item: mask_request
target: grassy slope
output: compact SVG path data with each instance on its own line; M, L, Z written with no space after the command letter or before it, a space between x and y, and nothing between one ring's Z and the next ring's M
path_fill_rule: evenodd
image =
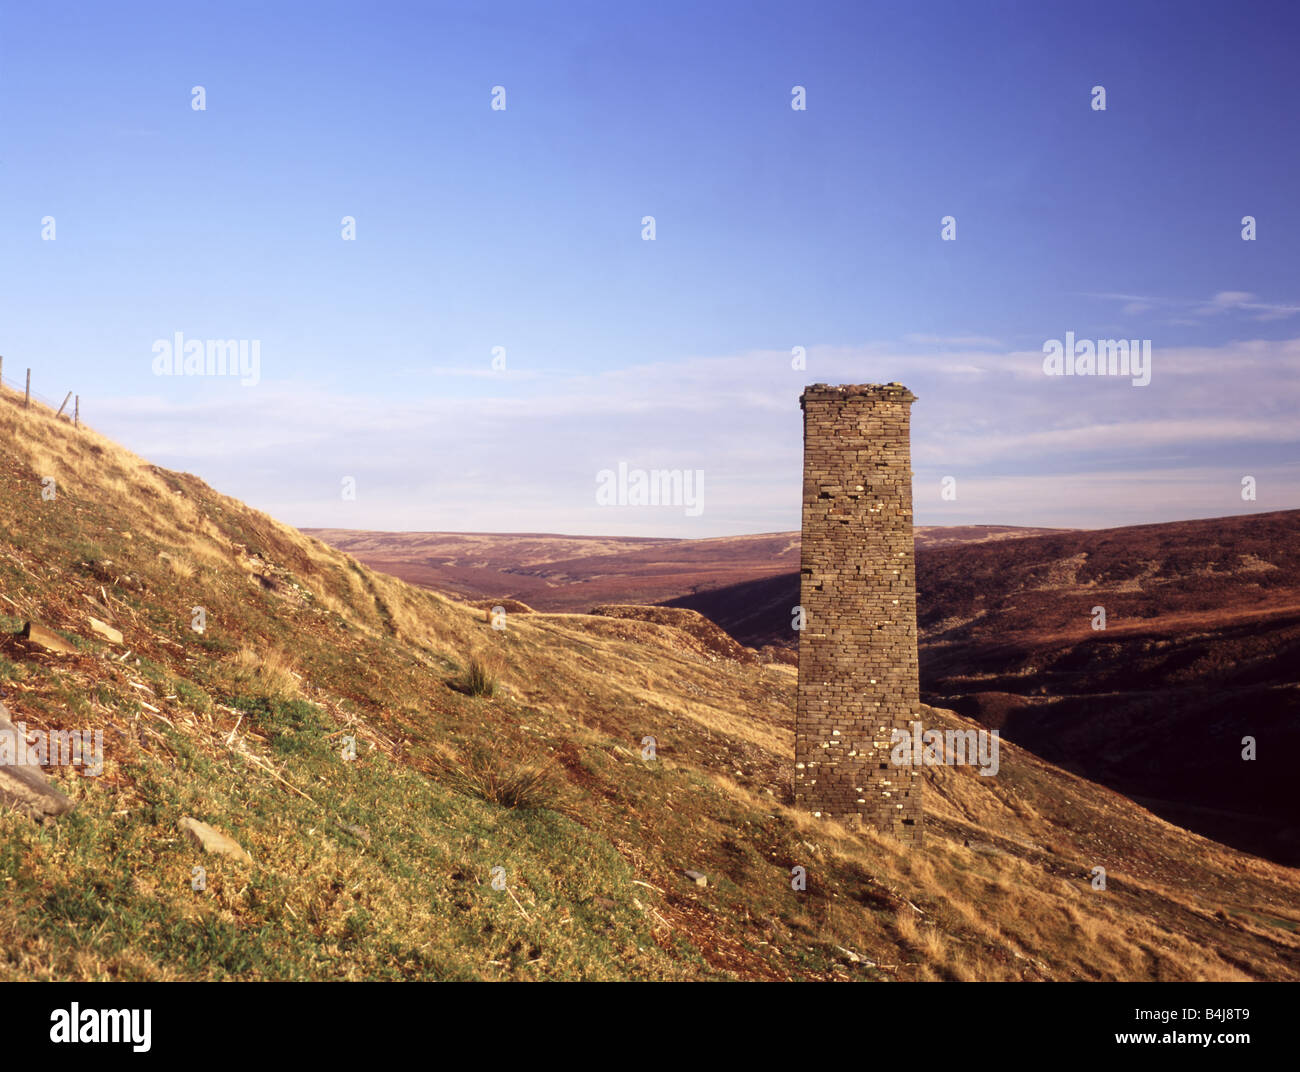
M75 656L36 656L8 638L0 646L0 688L15 718L34 728L104 728L107 764L99 779L60 769L51 776L79 804L72 816L46 828L0 812L0 978L1295 978L1300 976L1300 876L1184 833L1121 798L1004 745L998 778L954 768L928 772L927 842L922 852L801 815L788 806L794 671L710 657L668 625L582 615L513 614L501 633L479 611L362 568L353 559L212 491L195 478L156 469L94 433L18 409L9 395L0 405L0 634L31 618L62 631L79 649ZM457 767L513 772L541 764L550 771L521 808L485 800ZM255 859L252 866L201 855L176 829L188 814L233 835ZM494 663L502 686L494 697L472 696L459 687L472 657ZM128 657L89 632L90 613L123 630ZM947 712L925 712L934 725L972 725ZM1089 888L1091 867L1107 868L1108 891ZM790 868L807 868L807 892L791 890ZM39 479L56 477L58 498L42 502ZM192 607L207 608L206 632L190 629ZM658 759L640 759L643 736L658 739ZM682 867L707 873L707 889L684 880ZM342 759L342 737L357 737L357 759ZM206 868L207 890L191 890L192 868ZM505 868L506 891L492 888L492 868Z

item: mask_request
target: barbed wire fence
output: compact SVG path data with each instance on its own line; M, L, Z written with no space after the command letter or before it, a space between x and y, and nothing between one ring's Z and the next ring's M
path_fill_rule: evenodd
M5 374L5 358L0 354L0 399L8 400L29 409L35 405L49 410L51 415L58 419L68 419L75 427L80 428L80 396L72 390L68 390L61 403L57 403L52 399L31 389L32 370L28 367L22 380L7 381ZM7 394L12 389L13 396ZM72 407L68 409L70 402Z

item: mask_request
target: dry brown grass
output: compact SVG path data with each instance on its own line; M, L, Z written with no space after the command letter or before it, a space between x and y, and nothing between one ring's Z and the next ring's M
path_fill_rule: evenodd
M235 689L281 701L302 697L301 677L296 673L288 656L281 650L274 647L264 651L243 647L231 661L231 675Z
M193 561L189 557L178 555L170 555L165 560L169 569L174 576L183 582L191 581L195 577L197 570Z

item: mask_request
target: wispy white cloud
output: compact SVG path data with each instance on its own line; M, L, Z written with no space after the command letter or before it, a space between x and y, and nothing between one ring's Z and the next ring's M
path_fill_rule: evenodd
M787 350L665 361L586 374L550 373L527 379L444 381L448 389L424 389L400 402L267 379L255 389L180 378L159 386L168 394L96 401L95 426L160 464L195 472L217 487L296 524L381 528L597 532L700 536L798 527L801 454L800 391L809 382L905 382L920 398L913 410L913 456L918 482L954 471L966 488L985 487L977 515L990 522L1054 523L1038 482L1046 470L1096 490L1077 511L1101 526L1158 504L1133 481L1131 472L1157 461L1165 474L1159 508L1207 517L1207 496L1222 492L1222 479L1187 483L1170 477L1224 463L1228 450L1261 470L1295 454L1300 434L1300 340L1253 340L1217 347L1155 348L1150 386L1104 377L1054 378L1042 374L1042 351L960 349L917 354L910 343L808 348L806 369L794 370ZM698 519L670 509L610 509L595 506L595 473L623 461L634 467L705 470L705 511ZM1273 482L1274 508L1300 505L1300 487ZM338 492L344 475L358 480L358 500L344 503Z
M1122 303L1122 311L1127 315L1139 315L1146 312L1162 310L1171 314L1168 323L1180 326L1198 326L1198 321L1193 317L1211 317L1231 313L1245 314L1250 319L1263 322L1287 319L1300 313L1300 305L1293 303L1264 301L1251 292L1224 290L1216 293L1208 299L1173 298L1105 292L1087 294L1086 296Z

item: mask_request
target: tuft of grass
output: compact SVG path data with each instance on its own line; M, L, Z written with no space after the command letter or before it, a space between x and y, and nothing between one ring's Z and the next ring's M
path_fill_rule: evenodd
M482 660L474 656L470 661L466 673L464 685L467 692L473 696L483 696L490 697L494 695L498 686L497 674Z
M564 814L568 812L563 797L563 783L553 760L512 764L492 752L476 751L462 764L444 762L441 766L442 781L455 791L512 810L549 810Z
M264 652L259 652L249 647L242 647L233 660L232 673L235 692L260 696L275 701L288 701L301 697L301 687L287 656L279 648L272 648Z

